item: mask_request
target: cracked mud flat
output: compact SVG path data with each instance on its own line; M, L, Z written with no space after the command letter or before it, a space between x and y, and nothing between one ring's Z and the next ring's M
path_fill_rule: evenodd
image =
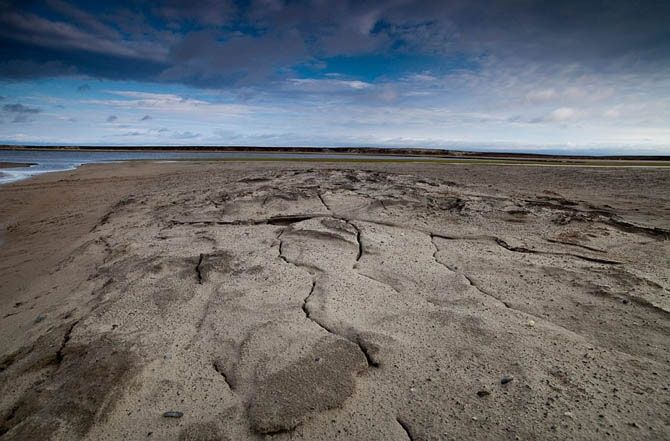
M93 165L0 188L0 221L7 229L0 269L0 440L111 440L132 439L191 440L302 439L311 440L670 439L670 172L665 170L540 168L395 164L190 163ZM184 413L179 419L162 416L170 411Z

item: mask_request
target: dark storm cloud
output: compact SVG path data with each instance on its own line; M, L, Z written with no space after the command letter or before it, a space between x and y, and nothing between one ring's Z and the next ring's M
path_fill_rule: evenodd
M175 0L160 2L133 0L99 3L59 0L28 2L8 1L0 2L0 68L0 77L17 79L47 76L82 74L97 78L130 79L185 83L205 87L247 84L261 85L289 75L301 66L312 66L315 73L333 57L384 55L390 67L401 54L436 56L437 64L445 57L457 56L468 59L471 66L493 59L561 65L578 63L594 70L629 69L640 71L667 68L670 63L670 37L667 31L670 20L670 1L507 1L497 0L436 2L427 0L347 1L302 1L258 0L240 2L208 0Z
M237 7L233 1L209 0L194 1L192 0L170 0L168 1L158 2L151 8L151 12L155 15L165 20L168 24L189 25L214 26L227 23L234 18L237 11Z
M13 104L6 104L2 106L2 109L5 114L10 117L10 121L13 123L22 123L32 121L35 114L41 113L41 109L24 105L19 103L15 103Z
M284 34L272 34L257 36L236 35L221 41L218 31L205 30L189 34L171 48L170 57L173 64L159 75L161 80L183 82L204 86L231 83L256 83L272 76L276 70L290 66L309 57L302 37L296 32L288 32Z
M111 115L106 118L106 122L113 122L117 120L119 118L115 115Z
M18 48L24 46L9 43L5 46L0 41L0 57L9 61L4 61L0 62L0 78L15 79L21 80L37 78L73 75L77 73L77 68L72 65L67 65L57 60L45 62L28 59L18 59L14 56L23 56L35 54L37 51L19 51L21 54L11 55L12 48ZM51 54L44 54L47 56L54 56Z
M26 106L17 102L16 104L7 104L3 106L3 110L10 113L33 114L40 113L42 109Z
M145 115L139 120L142 121L147 121L152 119L150 115Z

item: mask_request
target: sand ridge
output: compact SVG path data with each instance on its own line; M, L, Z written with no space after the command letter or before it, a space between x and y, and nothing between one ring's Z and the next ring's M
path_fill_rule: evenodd
M6 337L0 361L2 439L30 439L38 434L49 439L478 439L663 439L669 435L670 293L668 207L669 174L662 170L542 170L393 164L182 164L97 165L54 177L17 184L0 196L11 199L20 191L36 200L60 185L95 195L90 182L118 184L98 203L89 201L87 216L81 200L50 218L64 231L73 216L80 221L70 246L44 261L45 273L22 285L5 269L3 300L2 332ZM20 253L36 227L18 214L14 220L3 212L1 222L12 225L4 250L21 272ZM181 418L165 418L164 412L182 412Z

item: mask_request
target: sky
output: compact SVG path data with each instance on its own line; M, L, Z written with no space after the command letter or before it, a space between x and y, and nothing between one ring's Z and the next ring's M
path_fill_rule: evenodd
M192 0L150 1L0 0L0 144L140 145L375 146L602 154L670 154L670 1L666 0L506 0L394 0L374 1L324 0Z

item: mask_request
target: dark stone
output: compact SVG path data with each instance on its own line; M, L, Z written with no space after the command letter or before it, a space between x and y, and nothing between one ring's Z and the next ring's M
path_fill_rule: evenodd
M163 417L170 418L181 418L183 415L183 413L179 411L168 411L164 413L163 412Z

